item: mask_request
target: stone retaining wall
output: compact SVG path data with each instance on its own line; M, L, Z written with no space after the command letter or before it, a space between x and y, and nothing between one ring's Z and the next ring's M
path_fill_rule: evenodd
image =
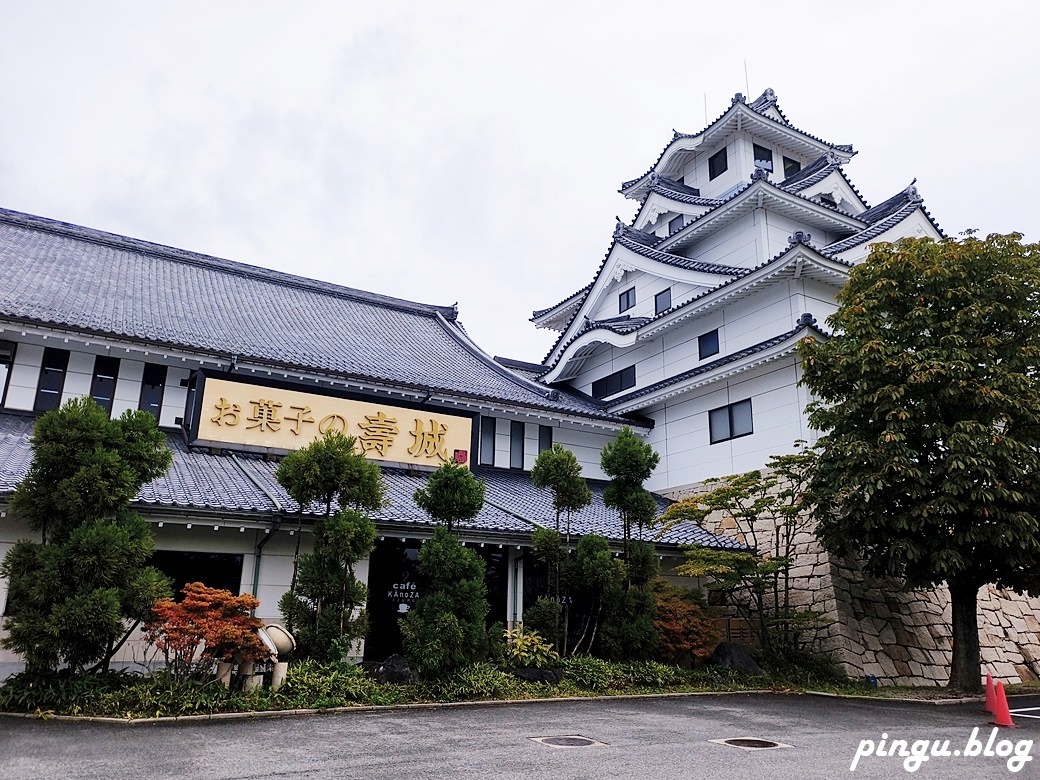
M945 685L949 679L952 627L949 595L946 588L902 592L899 580L882 580L866 576L856 561L835 561L823 550L808 521L795 534L791 585L793 607L813 610L825 616L817 641L819 649L832 652L851 677L874 675L884 685ZM1007 684L1040 680L1040 597L1028 597L987 585L980 590L978 607L982 670ZM744 539L732 517L712 516L704 524L708 531ZM689 490L672 497L678 499L696 494ZM760 538L768 538L767 528L758 528Z

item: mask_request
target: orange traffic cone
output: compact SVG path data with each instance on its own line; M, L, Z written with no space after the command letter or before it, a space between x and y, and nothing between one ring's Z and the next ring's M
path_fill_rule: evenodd
M986 674L986 684L985 705L984 712L990 713L994 713L995 701L995 688L992 676L991 674Z
M1000 727L1017 728L1012 719L1002 681L997 682L994 711L994 719L990 724Z

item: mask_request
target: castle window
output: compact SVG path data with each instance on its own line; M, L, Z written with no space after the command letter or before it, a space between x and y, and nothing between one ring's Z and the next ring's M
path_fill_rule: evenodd
M784 156L783 158L784 172L785 178L789 178L794 175L800 172L802 166L799 161Z
M634 307L636 303L635 287L631 287L619 294L619 313L623 312Z
M658 315L671 308L671 288L668 288L655 295L655 315Z
M510 424L510 468L515 469L522 469L524 464L524 446L525 426L523 422L513 421Z
M553 429L551 426L539 425L538 436L539 434L538 449L539 453L552 448L553 444Z
M719 343L719 333L717 328L713 330L698 336L699 359L703 360L708 357L718 354L720 350Z
M481 441L479 459L480 465L494 465L495 453L496 418L488 417L482 417L480 421Z
M139 410L151 412L158 421L160 417L167 371L167 366L155 364L146 364L144 368L139 405Z
M16 346L15 342L5 341L0 341L0 407L5 400L7 386L11 368L14 361Z
M677 231L683 227L683 216L679 215L671 219L668 224L668 229L669 235Z
M111 415L113 404L114 392L118 375L119 359L107 356L99 356L95 358L94 369L90 392L91 397Z
M755 144L754 143L753 148L754 161L755 167L769 171L773 171L773 153L771 149Z
M635 386L635 366L630 366L593 382L591 392L594 397L600 399L611 396L621 391Z
M47 411L59 408L65 380L69 357L69 350L45 348L41 368L34 407L34 411Z
M708 162L709 176L709 180L716 178L728 169L727 149L724 147L709 158Z
M713 444L753 434L751 398L709 411L709 425L710 443Z

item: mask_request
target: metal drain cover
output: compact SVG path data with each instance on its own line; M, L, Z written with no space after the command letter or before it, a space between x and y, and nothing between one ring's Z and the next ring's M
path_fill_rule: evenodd
M532 737L531 740L541 744L556 748L575 748L582 747L603 746L606 744L589 738L578 735L564 735L561 736Z
M749 751L789 748L794 746L777 742L772 740L750 737L742 737L740 738L733 738L709 740L710 743L720 744Z

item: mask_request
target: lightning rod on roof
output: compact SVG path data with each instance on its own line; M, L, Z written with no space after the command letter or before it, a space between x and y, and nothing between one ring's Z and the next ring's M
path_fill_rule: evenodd
M746 94L750 95L751 93L749 85L747 62L744 58L744 65L746 88Z

